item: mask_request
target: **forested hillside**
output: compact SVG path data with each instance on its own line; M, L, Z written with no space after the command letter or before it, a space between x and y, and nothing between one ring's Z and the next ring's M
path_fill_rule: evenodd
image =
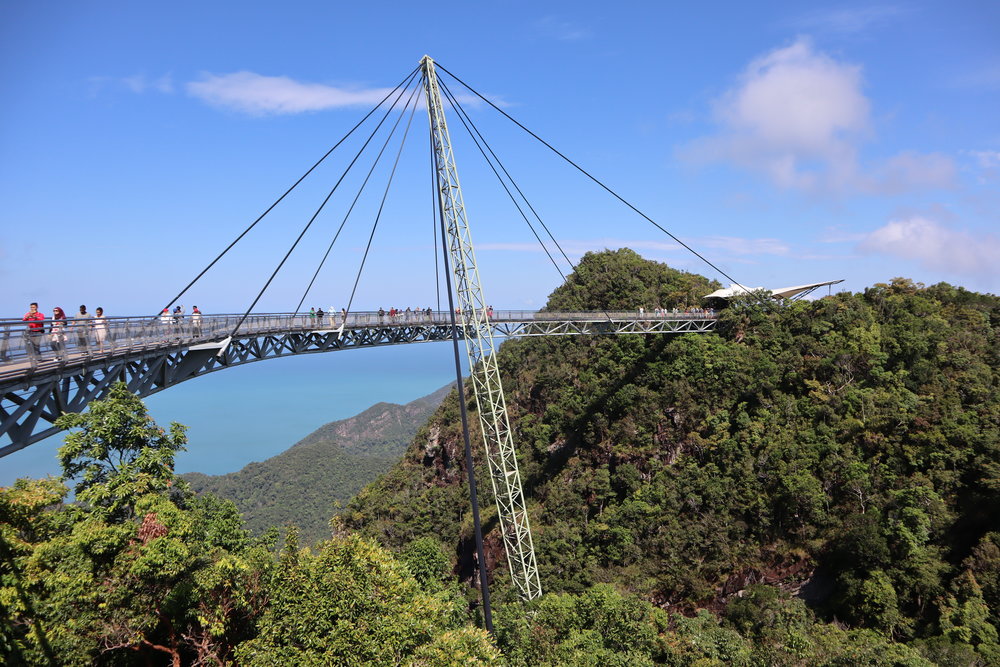
M707 335L544 338L507 342L499 352L545 591L587 596L595 585L609 582L661 608L690 614L705 608L722 614L744 636L775 643L789 642L788 618L797 617L799 648L785 646L785 658L830 654L830 634L847 627L844 642L904 641L927 657L950 664L1000 664L997 630L1000 617L1000 299L943 284L925 287L899 278L855 294L843 293L809 302L742 301L722 313L717 333ZM398 550L414 539L433 536L457 556L457 573L470 577L472 540L455 397L450 398L422 430L399 466L352 500L343 523ZM588 254L568 283L552 294L548 306L552 310L684 306L707 282L623 251ZM496 590L508 587L499 537L486 536ZM495 531L494 509L486 508L485 529ZM485 472L479 469L480 489L490 504Z
M448 573L448 559L433 543L417 543L398 557L357 535L338 535L311 549L300 549L294 528L277 554L273 538L253 538L245 529L234 504L207 493L196 497L174 473L174 455L186 444L185 427L173 423L167 431L153 423L141 401L119 382L106 400L93 402L87 413L62 415L58 425L71 430L59 452L65 479L22 480L0 491L0 665L332 665L339 664L406 665L499 664L499 653L485 632L474 627L463 597ZM65 505L68 480L72 480L76 503Z
M336 508L350 499L363 487L391 468L398 460L412 439L418 427L426 421L452 388L448 386L404 405L379 403L353 417L325 424L282 453L262 462L253 462L237 472L216 476L193 473L182 475L196 493L208 492L234 502L245 520L247 528L256 535L262 535L270 528L296 524L301 544L313 544L330 536L329 521Z
M0 493L0 657L10 665L372 664L377 665L673 665L691 667L782 665L1000 665L1000 438L1000 299L945 285L925 287L898 278L865 291L790 304L749 297L723 311L715 334L546 338L507 342L499 352L545 595L525 605L511 591L486 474L478 469L497 632L487 635L475 593L472 524L464 475L457 393L451 393L418 432L399 464L358 494L331 524L331 538L303 549L293 528L282 545L247 532L234 504L207 493L196 496L173 472L174 455L185 443L184 426L158 427L123 383L82 415L63 415L58 424L70 430L59 453L64 479L22 480ZM551 309L682 307L714 287L708 281L622 251L587 254L574 274L548 301ZM322 437L292 448L309 453ZM65 504L72 482L76 503Z

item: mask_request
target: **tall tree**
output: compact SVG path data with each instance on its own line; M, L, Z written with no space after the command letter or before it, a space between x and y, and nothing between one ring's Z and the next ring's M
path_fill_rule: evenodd
M75 480L76 499L115 522L133 518L133 505L138 498L149 493L165 493L174 483L174 458L187 442L184 425L172 423L168 433L154 423L141 400L130 392L124 383L115 383L105 399L91 403L87 412L66 414L57 419L56 427L71 430L58 454L65 480Z
M259 636L241 645L236 655L241 663L251 665L300 665L499 664L499 654L484 631L454 624L448 596L425 592L406 566L381 547L356 535L323 542L317 555L299 549L293 532L271 578L271 604L261 619ZM453 650L460 650L465 659L455 661Z
M174 454L184 446L183 427L174 424L168 435L151 420L143 403L118 384L105 400L94 402L88 414L61 416L60 425L81 429L68 435L60 453L65 479L77 479L77 505L60 505L69 489L55 480L19 481L13 488L0 490L0 528L5 554L0 570L0 599L11 615L11 632L1 636L17 648L28 664L89 664L164 661L174 665L230 661L234 645L254 633L254 621L265 601L261 583L271 561L265 547L249 538L232 503L208 499L196 501L177 485L173 472Z

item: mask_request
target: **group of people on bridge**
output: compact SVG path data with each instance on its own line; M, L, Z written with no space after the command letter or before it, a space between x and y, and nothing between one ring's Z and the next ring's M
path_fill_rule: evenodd
M24 350L30 359L36 358L46 347L60 359L64 359L70 347L78 351L103 353L114 343L114 329L109 322L102 307L97 307L92 315L85 304L80 305L78 313L69 319L61 307L53 306L51 319L40 310L37 302L32 302L21 320L27 325L23 328ZM186 321L183 306L176 306L172 312L165 307L159 317L154 319L163 331L176 331L189 324L192 333L197 334L201 327L202 312L195 306ZM10 327L5 326L0 339L0 361L10 360L11 332Z
M167 326L180 325L184 323L185 311L183 305L177 305L172 312L168 308L164 308L159 317L160 325ZM198 307L194 305L190 318L191 327L196 331L200 329L202 318L202 314Z
M431 322L434 310L430 307L423 309L418 307L401 309L393 307L389 309L379 308L377 312L379 324L406 322ZM331 306L326 312L320 307L310 309L309 315L312 326L319 327L326 325L328 321L324 318L329 318L329 325L336 327L338 322L335 308ZM340 324L346 324L348 317L347 310L343 307L340 311ZM492 307L489 312L492 316Z
M670 310L658 306L654 307L651 313L647 313L644 307L640 306L637 311L640 318L651 315L654 317L665 317L669 315L677 316L682 314L687 316L696 317L714 317L716 313L715 309L698 307L686 306L682 308L674 307Z
M336 309L331 305L328 310L324 311L322 307L316 308L314 307L310 309L309 317L313 326L323 326L325 322L324 318L329 317L330 326L337 327ZM347 312L346 308L341 308L341 325L346 324L347 318Z
M32 302L22 319L27 325L26 346L30 354L38 354L46 342L57 355L65 354L69 336L73 336L78 347L89 347L92 343L102 351L108 339L108 324L102 307L97 307L93 316L88 312L86 305L81 305L78 313L69 321L62 307L54 306L51 321L39 309L37 302ZM0 359L5 359L7 354L6 337L0 347ZM48 329L45 328L48 320Z
M407 307L405 311L392 307L387 312L381 307L378 312L379 322L381 324L385 323L387 315L389 323L400 322L408 322L431 321L433 311L431 307L424 309Z

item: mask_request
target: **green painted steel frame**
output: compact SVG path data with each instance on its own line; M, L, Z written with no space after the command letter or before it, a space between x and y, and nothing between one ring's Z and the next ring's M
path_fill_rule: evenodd
M489 308L484 296L475 258L471 235L433 60L426 55L421 61L436 166L438 174L439 200L446 227L453 272L456 280L454 288L459 302L472 381L490 476L497 507L500 530L504 543L511 577L522 598L528 600L541 596L541 589L526 503L524 497L488 313Z

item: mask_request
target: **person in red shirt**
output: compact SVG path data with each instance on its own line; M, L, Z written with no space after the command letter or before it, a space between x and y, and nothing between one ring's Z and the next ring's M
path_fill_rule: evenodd
M32 302L29 307L29 311L23 316L22 320L28 323L27 335L26 340L29 351L34 354L38 354L40 350L42 337L44 333L44 325L45 315L38 311L38 306L37 302Z

